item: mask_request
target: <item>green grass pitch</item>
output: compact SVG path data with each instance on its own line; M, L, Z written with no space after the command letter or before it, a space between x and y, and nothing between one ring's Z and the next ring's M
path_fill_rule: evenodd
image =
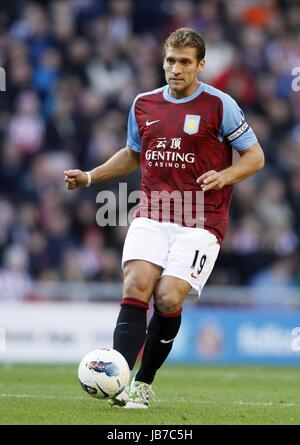
M148 410L133 411L109 408L107 402L94 399L82 390L77 380L77 367L69 365L0 365L0 424L60 424L137 425L141 424L164 425L188 424L209 425L259 424L272 425L300 424L300 368L238 367L165 365L159 372L153 386L157 399Z

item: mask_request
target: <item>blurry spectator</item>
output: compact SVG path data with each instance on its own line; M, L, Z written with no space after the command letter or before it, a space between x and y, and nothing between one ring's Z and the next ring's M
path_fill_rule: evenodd
M17 146L21 152L28 154L32 154L40 149L42 145L45 131L44 121L38 112L40 104L38 96L32 92L23 92L18 98L16 106L17 110L16 114L12 116L8 130L8 140Z
M120 92L124 89L130 80L133 73L127 61L123 60L117 47L110 41L105 41L97 45L96 52L96 56L92 62L87 67L88 76L92 86L99 94L108 97L117 97Z
M253 79L250 70L248 70L244 64L240 54L236 50L233 54L233 59L231 65L224 71L219 74L215 79L213 83L213 86L224 91L226 91L235 98L238 103L242 103L247 106L249 106L253 104L255 100L255 92Z
M130 0L111 0L110 5L110 17L108 31L108 39L116 44L126 43L127 39L131 33L133 24L132 19L132 10L133 2Z
M31 280L27 272L28 262L28 255L25 248L21 245L15 244L7 248L4 254L3 266L0 270L0 299L13 300L24 298L30 289Z
M244 1L244 9L242 17L245 24L260 27L264 27L271 23L276 13L276 2L273 0L264 0L263 2L259 1L255 1L250 4Z
M82 36L81 37L77 37L70 41L67 51L68 70L74 75L78 77L87 85L88 81L86 69L86 65L88 61L91 54L91 46L88 40Z
M49 264L48 254L47 249L47 242L46 238L41 231L33 230L27 242L29 257L30 266L29 268L31 276L36 279L41 277L41 276L47 268Z
M192 22L194 17L195 5L193 1L189 0L182 1L180 0L165 0L163 3L163 7L166 13L169 17L163 29L164 33L163 37L166 38L170 33L174 31L178 28L186 26L192 26Z
M286 199L284 183L277 177L273 176L266 180L266 181L257 200L256 208L256 212L267 230L281 226L286 224L290 225L293 220L293 213Z
M213 26L215 27L208 28L205 33L206 49L206 63L202 78L206 82L213 84L221 73L227 70L233 64L234 56L234 49L231 43L225 40L224 39L222 28L219 26Z
M79 250L72 248L64 248L62 252L62 256L61 277L62 280L68 282L77 282L84 281L84 275L82 269L81 271L80 263Z
M93 228L86 231L84 235L82 247L79 254L80 267L83 272L85 277L89 280L97 279L97 275L98 275L102 268L103 256L103 248L104 240L99 228L99 230Z
M263 249L274 252L278 257L290 255L296 251L299 245L299 239L296 234L293 230L291 224L288 222L279 222L276 226L270 228L267 232L264 237L261 245Z
M102 121L96 122L94 127L92 130L91 139L89 144L88 151L89 158L94 165L102 163L114 154L116 146L121 147L123 141L121 141L120 128L118 122L124 125L123 116L115 112L110 112Z
M57 79L59 75L59 71L61 67L61 55L57 50L53 49L49 49L44 52L41 58L41 62L35 71L33 78L33 85L38 92L45 94L52 86Z
M1 194L5 191L6 195L12 197L10 198L15 198L22 195L22 183L26 170L26 165L24 161L25 154L20 151L18 146L10 141L4 141L2 148L2 158L0 162L0 187L3 192Z
M102 263L101 268L101 274L99 278L104 281L115 281L119 279L121 272L121 266L119 258L115 250L111 249L106 249L103 253Z
M233 38L235 42L238 46L241 45L240 54L246 67L247 67L254 73L260 73L265 67L265 55L264 53L266 41L266 37L263 30L259 28L251 26L243 26L240 31L240 35L241 43L236 40L237 34Z
M261 271L253 277L250 281L250 286L264 287L275 288L279 286L295 286L295 281L293 277L293 263L289 259L285 259L276 261L273 265L266 269ZM264 296L272 302L272 295L268 295Z
M261 245L262 237L261 228L257 220L254 215L246 215L239 223L237 227L232 236L232 248L240 254L247 254L258 251Z
M292 208L294 217L295 218L294 223L294 228L298 235L298 236L300 240L300 169L297 170L295 169L290 180L290 186L288 195L288 199Z

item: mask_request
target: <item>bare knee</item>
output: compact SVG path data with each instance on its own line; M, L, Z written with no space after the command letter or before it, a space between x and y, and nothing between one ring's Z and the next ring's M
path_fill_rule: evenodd
M149 283L148 283L141 277L131 276L124 280L123 289L123 298L135 298L144 301L148 301L148 300L151 296L148 295L150 291L149 288Z
M148 303L152 295L157 282L160 276L161 272L160 268L156 266L150 264L143 261L131 261L127 264L125 264L124 270L123 293L123 298L134 298Z
M167 313L171 313L176 312L180 309L185 298L191 286L186 282L182 280L175 277L164 276L159 282L155 290L155 302L156 306L160 312Z
M175 295L168 292L162 292L157 295L156 294L155 303L155 304L157 308L160 312L167 313L171 313L175 312L179 310L182 304L182 299L180 295L176 294Z

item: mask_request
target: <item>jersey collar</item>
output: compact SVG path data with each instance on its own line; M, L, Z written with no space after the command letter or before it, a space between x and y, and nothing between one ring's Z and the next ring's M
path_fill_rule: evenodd
M172 96L168 93L169 87L169 85L168 84L163 87L163 96L165 100L170 102L179 104L181 103L185 103L191 101L200 95L203 90L204 92L205 86L205 85L202 81L200 84L194 92L189 96L179 99L177 99Z

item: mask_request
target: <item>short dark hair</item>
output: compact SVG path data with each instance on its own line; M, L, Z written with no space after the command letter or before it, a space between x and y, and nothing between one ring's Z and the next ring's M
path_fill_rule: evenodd
M166 40L163 49L163 54L164 58L168 47L180 48L187 47L192 47L196 48L197 54L197 59L199 63L205 56L205 42L201 34L195 30L191 28L187 28L183 27L185 28L180 28L170 34Z

